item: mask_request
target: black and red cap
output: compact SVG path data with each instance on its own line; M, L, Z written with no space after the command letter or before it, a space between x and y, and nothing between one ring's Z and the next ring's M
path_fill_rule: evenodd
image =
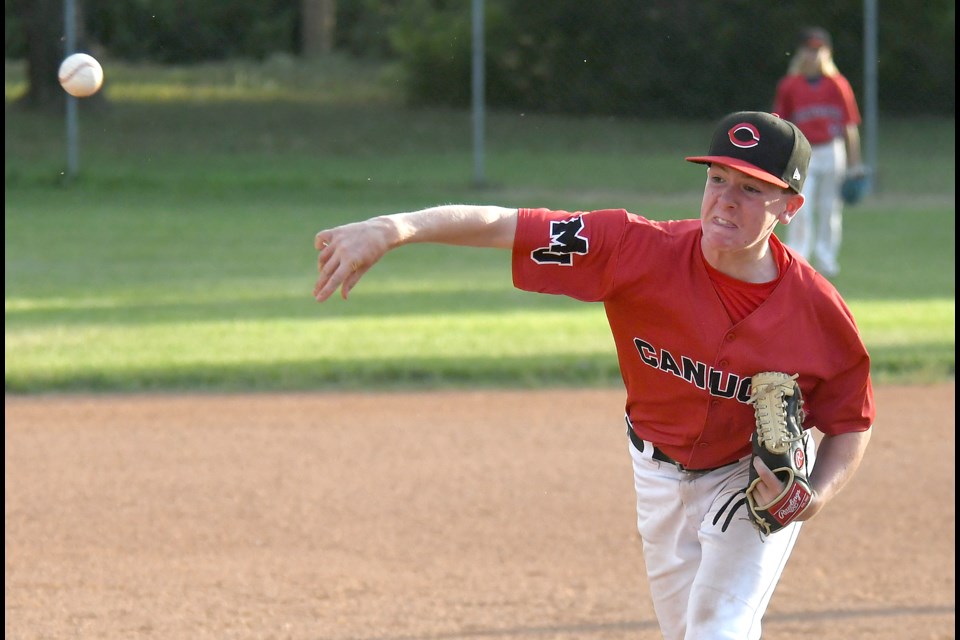
M798 45L804 47L814 49L818 49L822 47L832 48L831 36L828 31L820 27L806 27L800 31L798 39Z
M756 178L800 193L806 177L811 153L810 143L801 131L792 123L772 113L749 111L742 111L728 114L717 125L707 155L687 157L687 161L702 164L717 164L729 167Z

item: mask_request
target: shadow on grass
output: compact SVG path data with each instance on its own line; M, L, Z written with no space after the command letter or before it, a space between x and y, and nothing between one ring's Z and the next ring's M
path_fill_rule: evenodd
M474 388L619 387L623 384L613 351L609 354L592 355L551 353L540 356L445 358L376 359L359 361L308 359L296 362L241 363L228 365L192 364L181 367L83 371L66 374L30 373L7 375L4 388L7 393L88 392L220 392L421 390ZM875 382L920 384L954 378L956 358L951 344L927 344L900 348L877 348L873 355L873 374ZM908 354L919 348L928 353L927 357L913 358Z
M388 318L429 315L464 315L476 313L510 312L529 309L580 310L583 305L564 298L539 296L509 289L472 289L466 287L453 291L388 292L367 294L358 289L347 303L339 299L339 293L323 304L315 303L308 288L301 295L283 294L204 301L122 301L112 304L70 302L69 306L22 308L8 308L5 313L6 327L85 324L110 325L136 325L169 322L201 322L211 321L312 319L320 322L333 319Z

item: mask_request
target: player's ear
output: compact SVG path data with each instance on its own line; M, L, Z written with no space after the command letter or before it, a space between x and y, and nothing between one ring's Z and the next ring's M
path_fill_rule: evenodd
M805 201L804 195L788 190L787 193L789 197L787 200L785 209L779 216L780 222L784 224L789 224L793 217L798 213Z

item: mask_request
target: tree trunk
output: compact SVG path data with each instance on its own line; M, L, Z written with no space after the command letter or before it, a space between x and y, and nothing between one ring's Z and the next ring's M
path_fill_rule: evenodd
M301 53L304 58L312 58L328 54L333 50L336 16L336 0L301 0L301 31L302 35L301 42L302 48Z
M52 0L18 0L16 5L24 28L27 51L27 90L20 100L22 105L32 109L51 108L63 105L65 93L58 83L57 76L58 67L63 57L63 8L62 1Z
M63 109L67 95L59 84L58 77L59 65L69 52L65 51L66 39L64 13L64 0L16 0L15 7L19 14L24 28L27 51L27 90L17 103L31 110L54 110ZM76 50L82 51L86 41L84 22L83 0L73 0L75 12L75 36ZM89 103L103 103L102 93L83 99Z

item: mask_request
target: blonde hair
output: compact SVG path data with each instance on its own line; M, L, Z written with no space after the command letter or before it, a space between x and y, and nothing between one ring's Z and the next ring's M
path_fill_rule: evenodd
M817 58L820 74L829 77L839 75L839 71L833 59L832 50L829 46L824 45L818 53ZM788 67L787 75L801 75L802 57L799 52L805 47L801 46L796 51Z

